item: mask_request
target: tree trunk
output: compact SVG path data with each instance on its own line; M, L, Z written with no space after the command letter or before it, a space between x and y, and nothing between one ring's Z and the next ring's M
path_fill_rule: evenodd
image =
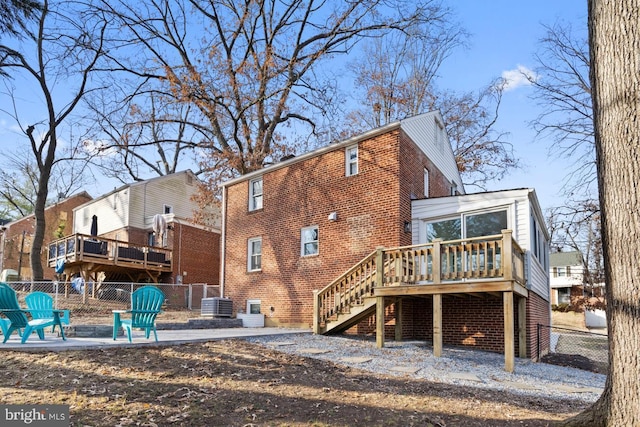
M567 425L626 426L640 426L640 265L638 257L640 253L640 194L637 188L640 182L640 129L638 121L640 116L640 7L639 0L589 0L589 32L591 55L591 75L600 204L602 211L602 233L607 296L607 308L609 343L609 373L603 395L592 407L565 424Z

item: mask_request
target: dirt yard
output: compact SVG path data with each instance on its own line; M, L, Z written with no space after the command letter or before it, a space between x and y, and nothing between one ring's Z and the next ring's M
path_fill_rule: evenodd
M70 404L71 426L316 426L548 426L581 410L585 405L568 397L563 400L529 397L479 389L459 387L400 377L374 375L361 370L343 367L328 362L281 353L239 340L159 348L155 347L40 353L2 351L0 365L3 375L0 391L0 404Z

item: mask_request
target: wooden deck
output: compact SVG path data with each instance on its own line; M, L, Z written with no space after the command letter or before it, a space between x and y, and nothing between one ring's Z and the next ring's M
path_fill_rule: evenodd
M133 279L149 278L156 282L161 273L172 272L172 251L162 248L139 245L134 245L121 241L80 234L75 234L49 243L48 262L49 267L55 268L58 263L64 262L64 271L68 276L79 273L87 280L91 279L96 280L95 275L101 272L108 276L123 275L132 281L139 281Z
M376 335L378 347L384 347L384 319L385 307L407 296L433 296L433 351L435 356L440 356L442 351L442 294L470 294L487 293L503 299L504 313L505 369L511 372L514 366L514 303L516 299L519 312L518 334L520 357L526 357L526 298L528 294L524 277L524 252L513 239L511 230L504 230L502 234L455 241L436 241L420 245L389 249L379 248L322 290L314 292L314 333L325 333L345 330L371 315L376 315ZM396 316L396 327L401 330L401 316Z

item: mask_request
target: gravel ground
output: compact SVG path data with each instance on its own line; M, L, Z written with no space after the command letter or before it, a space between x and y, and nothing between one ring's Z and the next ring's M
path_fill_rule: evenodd
M422 341L386 342L385 347L377 350L374 339L358 337L327 336L308 334L295 335L257 337L246 340L282 352L325 360L380 374L408 377L449 384L498 390L507 390L532 396L556 398L570 397L590 403L599 398L607 376L573 368L533 362L527 359L517 359L514 373L504 372L504 355L455 347L445 347L441 358L434 358L430 344Z

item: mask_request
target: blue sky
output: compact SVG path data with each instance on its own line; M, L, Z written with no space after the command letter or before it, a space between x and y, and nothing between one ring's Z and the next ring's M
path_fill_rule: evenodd
M539 41L545 32L542 24L551 25L559 20L571 23L575 29L586 28L587 14L587 0L541 0L535 1L481 0L452 0L450 4L457 12L460 21L471 35L469 49L458 52L446 61L441 71L441 87L463 91L476 90L496 78L522 67L532 70L535 66L533 58L539 47ZM525 85L514 87L504 93L497 128L510 134L506 139L513 144L516 155L521 159L524 168L511 174L501 181L490 185L490 190L530 187L535 189L543 209L562 204L562 199L559 194L567 169L567 159L549 159L548 154L550 139L538 139L528 123L538 115L539 109L530 98L532 87Z
M519 74L514 70L535 68L533 55L539 48L539 40L545 33L542 24L550 25L559 20L571 22L575 29L586 28L587 0L540 0L535 2L511 0L449 0L449 4L455 10L462 25L471 35L468 49L456 51L442 66L440 83L441 88L459 91L473 91L485 86L498 77ZM523 168L513 172L500 182L492 183L488 189L494 190L529 187L535 188L543 209L563 203L559 193L568 168L566 159L549 159L548 154L550 139L537 139L529 124L538 114L538 108L531 99L532 87L525 85L516 85L504 94L497 129L509 133L507 140L513 144L516 156L522 161ZM11 130L12 124L6 123L6 117L0 117L0 136L4 141L2 145L8 144L15 136ZM101 179L103 186L87 189L93 196L103 191L107 191L120 184L116 182L105 184ZM27 94L21 92L22 99L30 99Z

